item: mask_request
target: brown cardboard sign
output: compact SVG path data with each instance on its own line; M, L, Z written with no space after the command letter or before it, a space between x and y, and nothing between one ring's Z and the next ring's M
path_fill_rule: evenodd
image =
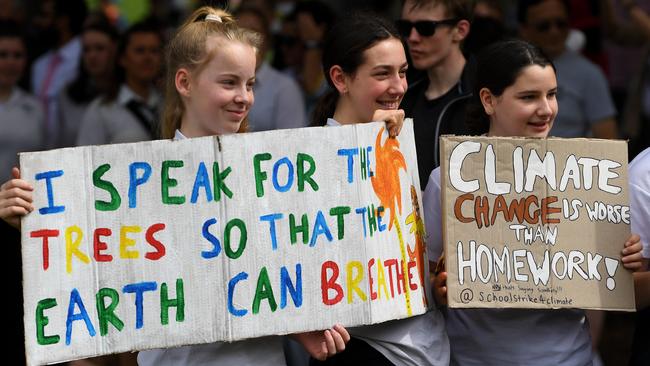
M441 147L441 169L443 236L445 250L449 307L465 308L578 308L634 311L633 279L631 273L623 267L620 253L630 233L630 216L627 185L627 147L625 141L550 138L546 139L443 136Z

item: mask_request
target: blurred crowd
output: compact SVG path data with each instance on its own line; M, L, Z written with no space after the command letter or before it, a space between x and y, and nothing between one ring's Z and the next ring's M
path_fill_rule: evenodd
M0 0L0 183L10 179L11 167L18 165L18 152L77 146L141 141L160 138L159 118L165 99L163 92L164 46L180 20L203 3L199 1L37 0ZM534 10L524 9L514 0L476 0L469 33L462 46L464 58L470 60L483 46L508 37L522 37L540 47L555 63L558 73L560 111L550 135L567 137L628 138L630 159L650 144L650 0L567 0L541 3ZM357 9L371 10L393 20L400 19L401 2L397 0L366 1L362 0L300 1L274 0L236 0L223 2L209 1L209 5L226 7L235 14L241 25L263 35L264 43L257 61L254 105L249 116L251 131L306 127L317 100L329 90L321 65L323 38L338 15ZM426 70L412 66L407 73L409 85L427 77ZM410 48L419 45L409 29L403 40ZM597 334L603 316L595 314L591 320ZM20 284L22 280L11 278L11 283ZM15 311L23 312L20 300ZM20 298L20 287L12 294Z

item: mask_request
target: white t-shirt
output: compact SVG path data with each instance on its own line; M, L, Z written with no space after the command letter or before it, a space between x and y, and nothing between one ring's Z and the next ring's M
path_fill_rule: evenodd
M561 365L571 366L592 364L592 349L588 323L583 310L565 309L553 310L513 309L449 309L447 311L447 327L451 348L451 365L519 365L534 366ZM437 261L441 256L443 249L442 234L440 168L435 168L431 174L423 197L424 213L427 236L427 250L430 260Z
M197 366L208 365L267 366L286 365L282 345L282 337L278 336L262 337L229 343L225 342L217 342L209 344L194 345L175 348L159 349L143 351L138 354L138 365L170 366L175 365L181 366L188 365ZM186 139L180 131L176 130L174 140Z
M378 324L349 328L348 330L351 335L364 341L381 353L395 365L410 365L414 366L433 365L449 365L449 343L442 314L437 309L433 309L424 314L405 319L395 320ZM325 126L341 126L338 122L333 119L329 118Z
M640 235L642 244L644 245L643 254L644 258L650 258L650 147L639 154L629 165L629 180L630 198L631 220L631 231Z

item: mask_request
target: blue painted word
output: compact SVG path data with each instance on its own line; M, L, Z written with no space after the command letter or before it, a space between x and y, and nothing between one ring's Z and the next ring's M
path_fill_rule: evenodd
M316 164L314 159L310 155L302 153L297 153L295 168L291 160L286 156L279 159L273 164L271 181L274 189L279 192L287 192L293 187L295 179L297 182L297 188L299 192L303 192L305 188L305 183L309 184L314 192L320 188L312 176L316 170ZM262 162L271 160L273 156L269 153L260 153L253 156L254 173L257 197L263 197L265 193L264 188L264 181L268 180L268 174L262 167Z
M279 284L280 290L280 309L286 308L288 304L288 295L290 295L295 308L300 308L303 302L302 279L302 268L300 263L295 265L295 278L293 282L286 267L282 266L280 269ZM251 309L253 314L258 314L260 310L261 301L266 300L271 312L275 312L278 306L275 297L276 296L270 281L267 268L263 266L258 274L256 287L252 302ZM234 305L247 302L241 299L242 296L237 296L237 301L235 301L237 286L240 282L244 282L248 280L249 276L247 272L241 272L229 280L228 285L228 297L227 304L229 313L238 317L242 317L248 314L248 309L239 308Z
M374 175L370 167L371 163L370 157L373 149L371 145L366 147L359 147L343 149L339 149L337 152L337 156L347 157L347 180L349 184L354 182L354 169L355 158L359 158L359 172L361 180L365 180Z

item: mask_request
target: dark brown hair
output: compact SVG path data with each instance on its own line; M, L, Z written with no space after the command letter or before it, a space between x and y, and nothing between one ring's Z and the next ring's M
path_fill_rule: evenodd
M489 117L486 113L480 100L480 90L487 87L494 96L499 96L503 94L504 90L514 84L524 68L534 65L545 67L550 66L555 72L555 67L550 59L537 47L525 41L517 39L513 39L498 42L484 48L477 57L477 66L476 79L473 92L472 101L468 107L468 118L467 123L472 133L477 134L486 133L489 129Z
M329 74L329 70L336 65L340 66L344 73L351 75L365 62L364 52L381 41L393 38L400 40L399 35L391 23L381 17L367 13L352 13L335 23L325 38L323 44L322 66L325 77L331 89L320 99L314 110L312 117L312 125L319 126L325 125L328 118L333 116L339 98L339 94L334 86Z

